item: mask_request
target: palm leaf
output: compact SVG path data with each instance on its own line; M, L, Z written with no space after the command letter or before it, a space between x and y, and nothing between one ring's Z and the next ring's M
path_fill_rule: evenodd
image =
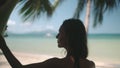
M49 0L25 0L27 1L22 0L21 2L23 6L20 10L20 14L22 14L23 18L24 21L29 20L35 20L36 18L40 18L38 17L42 14L40 13L45 13L48 17L52 15L53 13L53 12L58 5L62 0L61 1L59 0L54 0L56 1L52 4ZM23 1L24 1L24 2L23 3Z
M0 0L0 7L4 5L6 1L7 0Z
M102 24L103 18L104 13L107 11L111 11L115 8L119 6L118 5L120 2L120 0L93 0L94 10L93 9L94 15L94 25L93 23L94 28L97 24ZM118 2L119 2L119 3L118 4Z
M80 14L83 10L86 3L86 1L84 0L78 0L78 4L74 14L73 17L74 18L79 18Z

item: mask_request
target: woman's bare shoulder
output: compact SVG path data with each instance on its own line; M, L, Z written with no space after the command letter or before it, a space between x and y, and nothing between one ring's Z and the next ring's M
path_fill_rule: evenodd
M59 58L51 58L49 59L48 59L42 62L30 64L28 65L24 65L23 68L55 68L55 64L56 66L59 60Z
M95 68L95 63L91 60L86 59L82 59L81 58L80 63L82 66L82 67L87 68Z
M55 65L60 62L60 59L55 57L54 58L50 58L41 63L38 64L40 64L49 65L47 66Z
M57 64L55 63L60 61L60 59L56 57L48 59L47 60L42 63L44 63L55 64Z
M91 68L95 68L95 63L93 61L89 60L89 65L90 63Z

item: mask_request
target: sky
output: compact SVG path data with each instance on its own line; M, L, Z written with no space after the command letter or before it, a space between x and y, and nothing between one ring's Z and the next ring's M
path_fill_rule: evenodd
M52 30L58 32L60 26L66 18L67 19L72 18L76 8L77 4L77 0L76 1L74 0L66 0L62 2L57 8L51 17L49 18L44 14L42 14L39 18L34 21L29 21L23 22L23 20L20 14L19 13L19 9L18 5L16 6L11 15L8 21L8 27L7 29L9 32L21 34L31 32L38 32L46 30ZM95 28L92 26L93 22L93 14L92 14L91 15L89 28L89 32L87 33L94 34L104 34L102 33L106 34L104 33L111 34L120 34L120 8L118 8L116 9L111 12L106 12L104 15L103 24L99 25L96 27ZM85 10L84 10L81 15L80 19L84 22L85 14ZM50 0L52 1L54 0ZM92 13L92 10L91 12Z

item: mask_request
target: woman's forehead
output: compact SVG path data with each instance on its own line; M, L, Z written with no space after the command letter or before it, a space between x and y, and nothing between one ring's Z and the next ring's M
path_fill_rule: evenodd
M62 31L63 30L63 26L61 25L59 29L59 31Z

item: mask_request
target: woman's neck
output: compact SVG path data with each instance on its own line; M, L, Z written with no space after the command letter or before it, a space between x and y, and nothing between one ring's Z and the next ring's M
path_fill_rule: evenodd
M66 58L74 63L74 59L72 55L68 55L68 53L65 58Z

